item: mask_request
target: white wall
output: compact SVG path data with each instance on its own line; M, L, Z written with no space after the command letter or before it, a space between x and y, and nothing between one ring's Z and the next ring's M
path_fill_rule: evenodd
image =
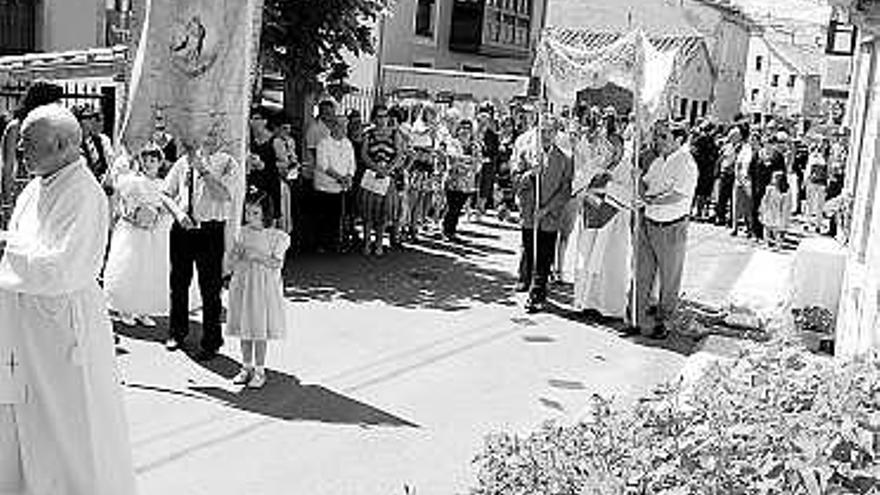
M717 71L712 109L712 114L722 122L730 121L740 110L743 97L745 93L745 77L750 36L747 27L734 21L717 9L697 0L689 0L686 4L687 18L706 38L711 57Z
M783 115L803 114L805 109L805 95L808 89L804 77L771 51L764 40L757 36L753 36L750 41L748 56L743 109L744 113L774 113ZM757 56L762 56L762 67L759 72L756 68L756 60ZM788 83L790 76L795 76L795 82L794 87L789 87ZM774 75L778 75L778 84L775 88L772 83ZM752 91L758 89L758 96L753 102Z
M880 202L877 197L880 168L877 159L880 143L880 80L870 69L870 65L878 63L879 42L869 42L873 49L868 53L857 49L857 63L856 83L849 99L852 107L849 124L852 129L849 158L847 165L847 189L852 191L854 196L852 232L847 250L847 261L840 301L835 342L836 355L851 356L880 347Z

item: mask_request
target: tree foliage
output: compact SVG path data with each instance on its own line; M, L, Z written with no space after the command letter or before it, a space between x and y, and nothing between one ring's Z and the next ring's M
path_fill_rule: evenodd
M265 67L280 71L288 81L295 81L301 88L313 88L317 85L319 76L341 61L345 49L357 56L366 53L373 53L375 49L371 26L388 6L391 0L264 0L263 26L261 36L261 51Z

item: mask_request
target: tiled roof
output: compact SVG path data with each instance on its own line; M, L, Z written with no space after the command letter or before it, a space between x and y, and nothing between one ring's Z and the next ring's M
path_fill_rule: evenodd
M769 50L786 63L797 72L804 75L812 75L821 74L823 55L816 50L809 50L801 46L776 41L772 41L764 37L764 41L767 45Z

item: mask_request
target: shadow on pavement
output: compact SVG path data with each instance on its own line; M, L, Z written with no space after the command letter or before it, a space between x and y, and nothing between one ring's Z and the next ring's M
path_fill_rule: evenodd
M356 302L381 301L394 306L457 311L468 309L476 303L490 304L515 305L514 295L511 288L516 279L511 273L482 266L471 259L483 256L488 249L494 254L514 254L514 252L495 247L469 242L456 244L427 239L402 252L392 252L380 257L367 257L357 254L335 255L307 255L289 261L285 276L287 286L285 295L294 302L345 300Z
M626 325L622 319L604 317L600 315L591 315L585 312L572 310L570 306L564 306L555 298L550 301L545 312L574 322L590 324L618 333L620 337L646 347L659 348L685 356L690 356L696 352L700 339L684 335L672 334L667 338L662 340L655 340L645 337L639 336L625 337L622 332L626 329Z
M418 428L416 424L339 394L319 385L302 385L295 376L267 369L267 383L260 389L241 388L240 392L213 386L189 386L189 390L203 394L233 408L287 421L316 421L324 423L376 426L390 426ZM228 379L238 372L240 364L225 356L221 356L199 365Z

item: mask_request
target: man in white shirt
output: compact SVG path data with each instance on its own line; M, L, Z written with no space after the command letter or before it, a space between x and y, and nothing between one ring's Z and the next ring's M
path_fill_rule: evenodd
M329 121L330 134L318 144L316 156L316 167L314 173L315 204L316 208L319 250L337 251L339 249L344 193L350 189L355 171L355 152L352 144L346 135L347 121L345 115L338 115Z
M654 126L654 137L656 148L660 154L652 163L643 178L645 208L638 237L636 308L636 319L627 333L639 332L650 338L661 339L666 337L668 333L665 323L675 314L679 301L679 294L685 257L689 217L697 183L698 168L685 142L687 131L683 125L661 121ZM655 284L655 278L659 278L660 300L652 322L648 317L648 302Z
M189 331L189 288L192 281L194 264L198 271L198 281L203 307L201 350L196 356L200 361L213 359L223 343L220 320L222 307L221 298L226 222L232 218L232 197L240 170L239 164L228 154L221 151L209 154L204 147L211 148L210 143L182 142L184 153L172 167L165 179L165 190L187 215L176 219L170 233L170 334L165 347L172 352L182 345Z
M332 123L336 118L336 113L334 101L324 99L318 105L318 114L316 119L309 127L306 133L306 150L305 163L301 173L308 179L312 178L313 171L317 162L317 149L320 142L330 135L330 127Z

